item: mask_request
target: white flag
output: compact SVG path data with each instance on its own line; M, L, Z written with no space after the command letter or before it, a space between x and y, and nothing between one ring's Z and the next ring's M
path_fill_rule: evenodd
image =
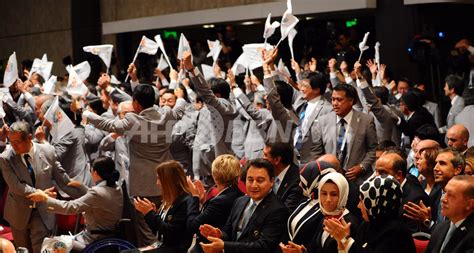
M291 76L289 69L287 68L282 59L280 59L277 67L278 71L282 74L279 74L281 80L286 80L285 76Z
M46 94L54 94L55 89L55 85L57 81L57 77L54 75L52 75L43 85L43 89L44 89L43 93Z
M290 13L292 13L292 4L291 0L287 0L287 11Z
M296 25L299 21L299 20L297 17L293 15L287 10L283 15L281 22L280 28L281 34L281 39L279 40L284 40L289 34L290 32Z
M74 70L77 74L81 80L86 80L89 76L91 71L91 67L88 61L84 61L78 64L73 67ZM71 70L67 69L72 67L69 65L65 68L69 71L68 72Z
M118 78L114 75L111 75L110 78L110 83L118 85L122 83L117 79Z
M381 44L378 42L377 41L374 47L375 51L375 62L378 66L380 63L380 53L379 49Z
M3 119L6 115L6 114L3 108L3 101L4 93L1 93L0 91L0 119Z
M87 86L86 86L77 74L75 70L70 65L68 70L69 74L68 84L66 89L68 93L72 96L84 96L87 94L88 90Z
M93 53L91 54L97 55L100 57L108 69L110 68L111 58L112 57L113 45L107 44L103 44L105 45L95 45L82 47L85 52Z
M44 80L48 80L51 74L53 63L54 62L48 62L47 59L46 54L44 54L42 59L35 58L33 62L32 67L29 73L29 79L33 73L36 73L44 78Z
M153 40L150 39L145 36L143 36L141 40L140 44L138 48L138 52L141 53L145 53L150 55L154 55L157 53L158 47L158 43Z
M238 75L241 73L242 73L246 72L247 68L247 61L245 53L242 53L235 62L231 69L234 74L234 75Z
M214 67L205 64L201 64L202 72L203 75L206 80L211 79L209 78L215 77L214 71ZM225 72L223 71L221 71L221 76L224 80L225 78Z
M207 55L207 57L212 57L214 62L214 64L217 60L220 52L222 50L222 46L219 40L213 41L207 40L207 41L209 48L210 52Z
M183 57L183 53L186 51L191 51L191 48L188 41L183 33L181 33L180 40L179 39L178 55L177 57L180 61Z
M44 53L41 60L45 62L47 62L48 61L47 56L47 55L48 54Z
M164 47L164 45L160 35L156 35L154 38L156 42L157 42L160 49L165 58L167 63L169 64L167 65L171 65L171 64L168 57Z
M289 47L292 59L296 59L294 58L293 41L297 33L297 32L294 28L292 29L291 29L288 35L288 39Z
M359 63L361 59L362 58L363 52L369 48L366 44L367 44L368 37L370 33L371 32L366 32L368 33L365 33L363 40L359 43L360 55L358 59Z
M270 23L271 19L271 13L269 13L266 20L265 27L263 35L264 40L265 39L267 39L273 35L277 27L278 28L280 25L281 24L277 21L272 22L274 23Z
M70 119L60 107L58 97L57 95L52 104L43 117L51 123L52 127L51 131L52 139L53 143L59 140L74 129L74 125Z
M13 53L9 58L8 63L7 63L3 79L3 83L5 87L9 87L16 82L17 79L19 78L18 73L18 66L17 61L16 54L14 51Z
M273 46L268 44L266 45L263 43L256 43L252 44L246 44L242 47L243 53L239 57L234 64L232 68L233 74L237 75L240 73L245 72L245 69L249 68L251 70L263 66L263 61L261 51L265 47L267 51L273 49Z
M162 71L170 66L168 64L163 58L163 54L164 55L163 53L160 57L160 59L159 59L157 68L161 71Z

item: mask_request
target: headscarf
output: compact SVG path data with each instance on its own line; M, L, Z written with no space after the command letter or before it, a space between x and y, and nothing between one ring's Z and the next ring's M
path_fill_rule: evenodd
M349 185L347 180L342 174L335 172L331 172L322 177L322 178L319 183L319 188L320 188L326 183L331 180L337 187L339 191L339 198L336 209L332 212L328 211L324 208L322 204L320 204L320 207L324 215L329 215L333 216L340 215L345 209L345 207L347 203L349 192ZM320 200L321 198L321 192L319 191L318 199Z
M373 221L378 219L381 217L389 217L398 215L399 210L401 203L402 191L400 185L392 176L388 175L382 175L378 176L372 177L365 181L360 187L360 192L361 198L369 216L369 220Z
M300 185L303 191L304 196L308 198L315 199L318 197L318 183L322 176L330 172L335 172L332 165L326 162L322 161L313 161L315 162L310 162L306 164L300 168Z

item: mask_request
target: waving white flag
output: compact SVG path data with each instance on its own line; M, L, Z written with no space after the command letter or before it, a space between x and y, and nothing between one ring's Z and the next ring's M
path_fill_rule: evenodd
M279 74L281 80L286 80L286 76L291 76L290 72L288 68L284 63L282 59L280 59L277 67Z
M143 36L139 45L138 49L138 53L145 53L150 55L154 55L156 54L159 47L157 42L148 38L145 36Z
M274 34L275 30L280 26L280 23L277 21L272 22L274 23L270 23L271 19L271 13L269 13L266 20L265 25L264 34L263 32L263 37L265 40L265 41Z
M3 79L3 83L5 87L9 87L16 82L17 79L19 78L18 73L18 66L17 61L16 54L14 51L12 55L11 54L7 63Z
M68 70L69 74L68 84L66 89L68 93L72 96L84 96L88 93L88 89L78 75L72 66L71 67L70 65Z
M292 15L292 7L291 0L287 0L287 9L283 15L281 20L280 25L281 38L277 45L278 48L279 43L285 39L289 34L291 30L295 27L299 20L296 16Z
M162 71L170 66L168 64L163 58L163 54L164 55L163 53L160 57L160 59L159 59L157 68L161 70L159 71Z
M121 83L115 75L112 75L110 76L111 80L110 78L110 83L118 85L121 84Z
M219 40L213 41L207 40L207 41L209 48L210 52L207 55L207 57L212 57L214 62L214 64L217 60L221 50L222 50L222 48L221 44Z
M78 64L73 67L74 70L77 74L81 80L86 80L89 76L91 71L91 67L88 61L84 61ZM68 70L69 73L71 71L67 68L71 68L71 66L69 65L65 68Z
M273 49L273 46L268 44L266 45L263 43L256 43L254 44L247 44L242 47L243 53L239 57L234 64L232 68L233 73L236 75L245 71L247 68L251 70L262 66L263 62L261 54L261 51L264 47L267 51Z
M358 61L360 61L362 56L363 52L369 48L366 44L367 44L368 37L370 33L371 32L366 32L368 33L365 33L363 40L359 43L360 55Z
M113 48L113 45L107 44L103 44L105 45L94 45L82 47L85 52L93 53L91 54L97 55L100 57L106 66L107 68L107 72L110 67L111 60Z
M29 79L33 73L36 73L41 76L46 80L48 80L51 74L53 63L54 62L48 62L47 59L46 54L44 54L42 59L35 58L33 62L32 67L29 73Z
M3 99L5 98L2 98L6 95L4 93L0 92L0 119L3 119L6 115L6 114L3 108ZM5 125L5 121L3 121L4 123Z
M289 32L288 39L289 47L292 59L294 59L294 58L293 41L297 33L297 32L294 28Z
M44 89L43 93L46 94L54 94L55 89L55 85L57 81L57 77L54 75L52 75L43 85L43 89Z
M74 129L74 125L71 120L60 107L58 97L57 95L52 104L47 111L43 117L48 120L52 124L51 134L53 139L52 140L53 143L59 140Z
M169 66L171 66L170 60L169 59L166 53L163 42L160 35L156 35L154 38L163 54Z
M183 33L182 32L180 38L179 42L178 53L177 57L180 61L183 57L183 53L186 51L191 51L191 48L188 41Z
M377 69L378 69L376 78L374 86L381 86L381 82L380 67L380 45L382 45L378 42L377 41L374 47L375 51L375 64L377 65Z

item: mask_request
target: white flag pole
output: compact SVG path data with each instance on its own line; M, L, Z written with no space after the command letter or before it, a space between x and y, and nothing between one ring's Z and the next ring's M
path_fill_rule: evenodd
M132 64L134 63L138 55L141 44L138 45L140 46L138 46L135 54L133 59L131 63ZM124 82L125 84L127 81L129 76L128 72Z

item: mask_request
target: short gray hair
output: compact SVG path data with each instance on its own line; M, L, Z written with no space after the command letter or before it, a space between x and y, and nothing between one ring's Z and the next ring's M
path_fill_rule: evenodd
M26 140L31 133L31 128L30 124L25 121L15 121L10 127L10 132L17 132L21 133L21 136L22 140Z
M442 153L451 153L453 156L454 157L450 160L454 168L462 167L461 168L461 173L464 173L465 166L465 162L464 158L461 154L461 153L457 151L452 148L448 147L449 148L442 149L438 154L438 155Z

